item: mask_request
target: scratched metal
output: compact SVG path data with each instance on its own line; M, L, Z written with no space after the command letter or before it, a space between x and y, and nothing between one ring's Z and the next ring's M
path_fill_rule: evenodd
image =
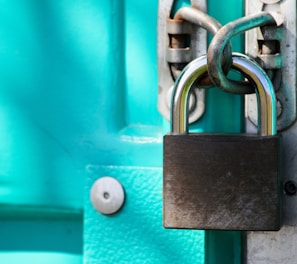
M280 211L280 186L278 165L279 161L279 138L275 136L262 137L254 135L223 135L201 134L169 135L164 136L164 171L163 194L163 226L169 228L202 229L237 230L278 230L281 224Z

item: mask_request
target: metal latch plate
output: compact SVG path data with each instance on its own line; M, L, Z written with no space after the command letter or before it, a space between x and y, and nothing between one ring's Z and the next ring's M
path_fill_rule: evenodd
M283 1L277 0L247 0L245 5L246 15L254 14L261 11L278 12L285 16L285 21L280 27L273 26L254 29L246 32L246 39L245 44L246 54L258 61L271 77L274 84L277 100L277 130L280 131L287 129L295 122L296 116L296 0L287 0ZM246 114L249 122L255 125L257 124L257 102L255 94L246 96Z

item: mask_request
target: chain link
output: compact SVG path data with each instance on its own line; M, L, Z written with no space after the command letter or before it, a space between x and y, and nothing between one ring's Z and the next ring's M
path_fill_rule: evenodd
M278 23L275 18L271 13L265 12L261 12L259 13L244 17L231 22L227 24L219 30L212 40L209 47L207 56L208 60L208 70L210 78L214 84L223 90L230 93L241 94L249 94L255 92L254 86L248 82L244 81L236 81L228 79L222 68L222 64L221 60L224 48L230 41L233 36L243 33L248 30L261 26L270 25L274 25Z
M232 57L231 38L236 35L240 34L257 27L281 24L283 20L269 12L262 12L241 18L231 22L223 26L214 18L194 7L181 7L176 13L173 19L169 19L167 23L167 32L170 38L170 44L167 50L167 60L169 63L173 79L175 80L187 63L194 59L190 47L190 42L191 26L196 25L208 31L214 36L209 47L207 55L208 61L208 69L209 75L205 78L200 80L199 84L205 86L217 86L226 92L238 94L249 94L255 92L254 86L247 81L237 81L228 79L226 75L231 67L232 63ZM263 62L268 55L270 59L264 68L272 67L269 63L273 63L275 68L279 68L281 63L273 56L274 48L274 42L271 46L269 41L265 41L262 46L262 56L258 56ZM278 75L273 74L276 84Z
M170 46L167 51L167 60L171 65L171 69L172 75L174 79L179 75L186 63L190 62L193 58L191 56L191 51L187 45L188 40L186 36L190 33L189 23L200 27L210 32L213 36L220 30L222 26L216 19L212 17L200 10L196 8L192 7L181 7L176 13L173 19L168 20L167 27L167 31L170 35ZM232 62L232 51L231 44L229 41L223 51L222 58L222 63L224 71L226 72L230 69ZM201 84L210 86L211 82L208 77L207 79L202 79Z

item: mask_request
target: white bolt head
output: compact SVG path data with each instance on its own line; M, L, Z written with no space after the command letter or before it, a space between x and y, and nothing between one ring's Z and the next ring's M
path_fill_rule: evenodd
M120 210L124 202L125 198L125 194L122 185L115 179L111 177L106 176L99 179L94 183L91 189L90 196L91 202L94 208L99 212L103 214L107 214L108 215L113 214Z

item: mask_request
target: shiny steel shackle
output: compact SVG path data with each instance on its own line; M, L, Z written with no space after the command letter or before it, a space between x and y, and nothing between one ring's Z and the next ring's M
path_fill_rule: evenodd
M263 136L276 134L276 101L273 86L269 78L262 68L242 54L234 53L232 57L232 68L239 71L248 79L257 95L258 101L258 134ZM181 134L188 133L188 96L193 83L208 74L207 67L207 56L201 56L190 63L186 66L176 80L174 86L171 102L171 133L176 134Z

